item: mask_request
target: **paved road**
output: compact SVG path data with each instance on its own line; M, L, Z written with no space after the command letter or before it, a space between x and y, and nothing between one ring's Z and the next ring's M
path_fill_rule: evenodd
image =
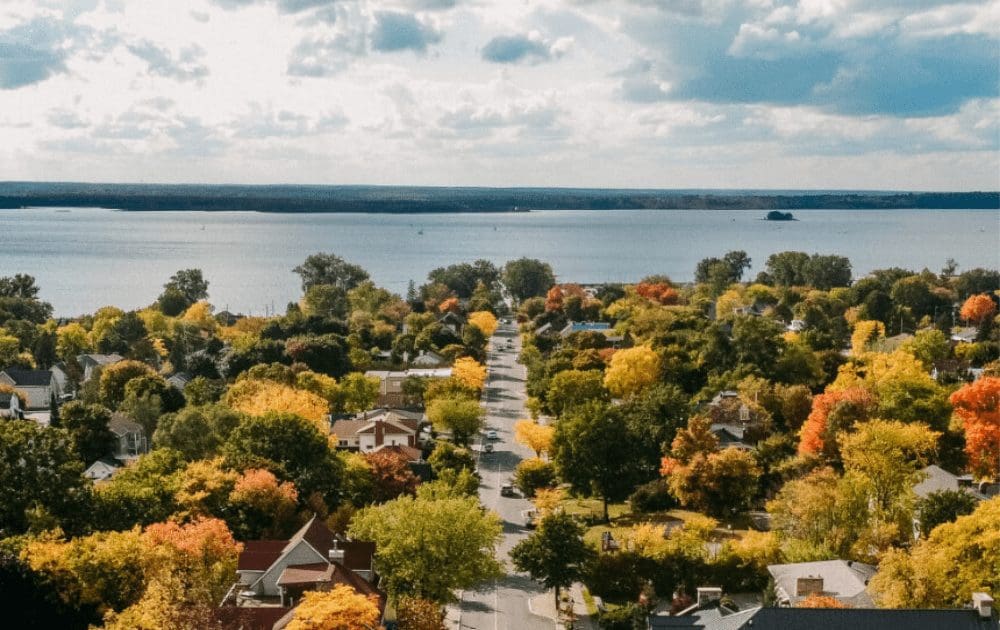
M553 630L553 620L535 615L529 610L529 600L543 592L541 587L523 575L514 572L507 559L510 548L531 532L522 527L521 511L531 508L531 502L520 497L500 497L500 486L508 483L518 462L534 453L514 442L513 425L519 419L528 417L525 407L525 368L514 361L520 349L520 340L514 326L500 326L491 340L488 361L490 372L485 393L487 430L492 429L498 432L499 440L493 441L494 453L479 452L479 469L482 479L479 494L483 506L498 513L503 521L504 535L499 551L508 568L508 576L479 592L465 592L457 611L452 610L449 617L459 620L459 628L481 630ZM507 349L507 340L513 340L513 349Z

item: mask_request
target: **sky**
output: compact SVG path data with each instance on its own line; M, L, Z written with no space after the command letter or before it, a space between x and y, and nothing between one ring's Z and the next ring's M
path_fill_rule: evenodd
M1000 188L1000 1L880 0L0 0L0 180L198 183L273 183L692 188L938 190L995 190Z

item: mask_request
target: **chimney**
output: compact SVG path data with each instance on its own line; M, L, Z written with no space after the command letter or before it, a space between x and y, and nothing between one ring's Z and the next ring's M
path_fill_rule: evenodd
M796 596L799 597L807 596L813 594L821 594L823 591L824 581L822 577L805 576L797 578L796 585Z
M345 556L345 551L338 548L338 542L336 538L334 538L332 548L329 549L328 556L330 561L335 561L341 563L343 563Z
M988 594L984 592L974 592L972 595L972 600L973 608L977 611L980 618L985 619L991 619L993 614L993 598Z
M699 608L707 605L713 602L718 602L722 597L722 588L718 587L698 587L696 590L697 594L697 598L696 602Z
M374 425L374 433L375 445L376 447L381 446L384 442L384 430L385 432L384 422L380 419L376 419Z

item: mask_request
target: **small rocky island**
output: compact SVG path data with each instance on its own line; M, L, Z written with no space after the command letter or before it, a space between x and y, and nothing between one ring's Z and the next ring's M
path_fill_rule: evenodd
M783 212L776 210L771 210L766 216L766 220L771 221L793 221L797 220L791 212Z

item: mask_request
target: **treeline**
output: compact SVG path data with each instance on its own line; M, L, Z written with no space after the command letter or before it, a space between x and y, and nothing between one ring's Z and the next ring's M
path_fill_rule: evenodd
M450 212L505 212L515 210L591 209L596 210L636 209L757 210L834 209L1000 209L1000 192L891 193L887 192L801 193L780 193L733 191L693 192L689 191L573 189L334 186L225 186L7 182L0 184L0 208L18 208L34 206L69 207L100 207L140 211L169 210L291 212L443 213Z

